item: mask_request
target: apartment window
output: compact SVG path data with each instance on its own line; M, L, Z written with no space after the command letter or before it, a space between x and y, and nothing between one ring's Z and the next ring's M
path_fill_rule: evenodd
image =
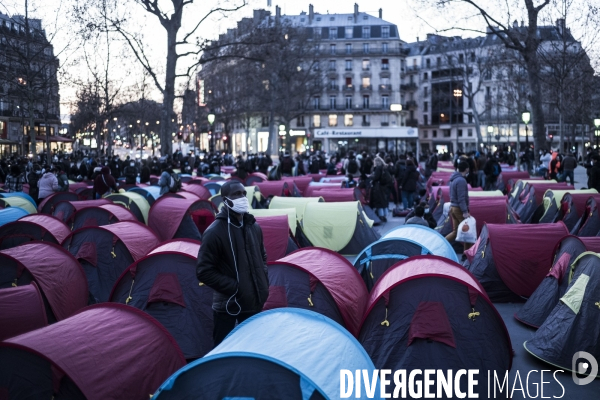
M362 38L370 38L370 26L363 26L362 33Z
M423 90L423 95L426 99L428 96L428 87L424 87Z
M423 80L426 81L428 80L428 74L426 71L423 75Z
M330 127L334 127L337 126L338 122L337 119L338 119L336 114L330 114L328 118L329 125Z
M329 28L329 39L336 39L337 37L337 28Z
M423 123L424 125L428 125L428 117L427 115L423 115Z
M362 116L362 125L365 126L370 126L370 116L366 114Z
M344 78L346 79L346 86L348 87L352 87L352 79L353 78L349 77Z
M445 138L451 137L451 131L448 129L446 129L442 131L443 133L443 137L447 137Z
M314 37L319 38L321 38L321 29L320 27L316 27L315 29L314 27ZM320 18L319 19L320 21Z
M334 79L330 79L329 82L329 89L334 90L336 89L336 80Z
M382 43L382 52L383 54L387 54L388 52L388 43Z
M390 104L389 103L389 97L387 96L382 96L382 108L385 110L389 109Z
M345 99L345 103L346 109L352 109L352 96L346 96Z
M423 110L424 112L428 112L428 103L426 100L423 104Z
M330 99L329 106L330 104L330 109L335 109L336 107L336 96L330 96L330 97L329 101Z
M463 131L462 129L458 129L457 134L458 132L458 137L462 137L463 135Z
M473 123L473 116L472 114L468 114L468 123Z
M296 125L298 127L304 127L305 125L304 116L300 116L297 118Z
M352 45L350 44L346 44L346 54L351 54L352 52Z
M383 26L381 31L382 37L383 38L389 38L389 32L390 34L389 26Z
M261 122L261 126L264 127L268 127L269 125L269 117L267 116L263 116Z
M368 109L369 107L370 101L370 97L368 95L364 95L363 98L363 108Z
M438 67L441 66L441 57L437 57L436 59L436 63Z
M458 59L458 63L463 64L464 62L464 56L463 54L459 54Z
M467 131L468 137L472 137L473 135L473 131L472 129L468 129Z
M320 115L313 115L313 126L316 127L320 127L321 125L321 119Z
M351 26L345 28L345 38L348 39L352 39L353 37L353 27Z
M314 97L313 100L313 108L315 109L319 109L320 107L320 97Z
M369 52L369 43L363 43L363 52L364 54L368 54Z
M429 68L430 68L430 60L428 57L426 60L426 67Z
M385 71L389 70L389 60L387 59L382 59L382 70L387 70Z
M432 133L432 137L435 137L433 138L437 137L437 130L433 130Z
M370 77L363 77L362 80L362 85L364 88L368 88L371 84Z
M381 118L381 125L384 126L389 126L389 114L383 114Z
M330 54L335 55L336 53L336 46L337 45L333 44L331 45L330 46Z
M334 60L330 60L329 63L329 70L331 71L335 71L336 69L336 61Z
M362 62L362 67L363 71L369 71L370 69L370 60L368 59L364 59Z
M352 60L345 60L345 70L347 71L351 71L352 69Z
M423 136L426 140L428 137L428 132L426 129L423 133Z
M351 114L345 114L344 119L344 126L353 126L353 115Z
M476 57L474 52L471 52L470 56L471 60L471 62L475 62L476 61Z

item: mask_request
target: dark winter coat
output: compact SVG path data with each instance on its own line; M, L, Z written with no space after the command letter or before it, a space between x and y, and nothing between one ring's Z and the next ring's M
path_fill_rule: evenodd
M257 312L261 311L269 293L269 285L267 265L267 257L263 241L262 231L252 214L245 214L243 218L243 226L239 227L238 219L231 215L233 225L228 226L227 208L225 207L203 234L201 247L198 254L197 267L197 276L200 282L215 290L213 297L213 311L236 314L239 310L233 297L235 293L235 299L241 308L241 312ZM235 253L235 260L232 251L232 246Z
M401 184L403 191L410 192L416 192L417 188L417 184L419 177L419 173L414 165L410 165L406 167L406 171L404 175L404 178Z
M376 208L387 208L389 205L386 195L387 191L385 186L381 183L381 179L383 174L383 170L384 166L377 166L374 171L372 181L372 186L370 196L370 206L375 209Z
M589 189L596 189L599 193L600 191L600 163L594 161L594 165L590 168L590 174L588 182L588 185Z
M460 172L455 172L451 177L449 182L450 190L450 198L451 206L455 207L459 207L463 213L468 212L469 208L469 204L468 187L467 182L464 176Z

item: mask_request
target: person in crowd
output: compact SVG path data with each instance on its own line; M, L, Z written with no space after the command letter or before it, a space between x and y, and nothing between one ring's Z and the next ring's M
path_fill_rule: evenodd
M591 158L591 163L590 174L588 182L588 189L595 189L600 193L600 155L594 153Z
M574 171L577 166L577 162L572 152L568 152L561 164L563 168L563 172L561 181L565 181L566 183L567 177L570 181L570 185L574 185Z
M59 186L59 190L58 191L64 192L68 192L69 190L69 183L68 176L65 170L63 165L59 163L59 167L57 168L57 172L56 176L58 181Z
M387 222L387 216L389 201L386 197L386 187L392 179L385 167L385 161L379 157L376 157L374 170L372 176L372 186L370 196L370 205L376 212L379 217L383 222Z
M417 184L419 177L419 172L414 164L413 160L407 159L406 162L406 169L403 180L401 184L401 188L402 200L404 210L412 209L414 205L414 196L417 190Z
M482 187L480 188L485 189L486 185L485 172L484 173L485 166L487 162L487 158L485 154L483 153L478 152L476 153L477 167L477 174L478 182L477 187Z
M237 323L241 323L261 311L269 294L269 283L267 265L267 256L263 241L263 233L253 216L248 213L249 205L244 187L240 182L228 181L221 188L224 206L217 216L215 221L205 231L197 260L197 277L199 281L214 290L212 307L214 324L213 333L214 346L218 345L234 328Z
M337 175L337 167L336 169L337 160L335 156L333 154L330 158L329 162L327 164L327 175Z
M237 160L235 164L236 170L232 175L236 176L242 180L243 181L245 181L247 177L249 172L247 170L247 165L246 163L241 156L238 156Z
M413 217L407 219L405 223L406 225L411 224L421 225L427 227L429 227L429 223L424 219L425 209L420 205L419 205L415 207L414 212L414 216L411 216Z
M449 212L453 226L453 231L445 237L450 243L454 242L457 236L459 223L470 216L469 209L469 198L467 181L466 179L469 173L469 167L467 161L461 161L458 165L458 171L452 175L449 182L450 190L450 202L451 204ZM465 243L464 247L465 251L473 245Z
M549 175L548 173L550 169L550 164L552 160L552 155L551 153L544 149L543 151L540 151L540 167L538 171L538 175L542 176L547 179Z
M169 192L176 192L178 189L178 175L174 173L172 166L170 164L166 164L164 167L159 179L158 184L161 188L160 193L161 196Z
M549 175L550 179L552 179L557 180L558 176L558 174L562 172L563 169L562 164L562 156L561 156L559 151L554 151L551 156L550 167Z
M151 169L148 165L148 160L143 160L142 162L142 166L140 172L140 183L147 184L151 183L150 182Z
M425 164L426 170L425 174L425 178L427 179L431 176L433 172L437 171L438 165L438 150L434 149L431 153L427 160Z
M360 171L360 161L356 159L356 157L354 151L350 151L348 155L348 158L344 160L343 167L344 171L348 174L352 174L353 176L359 173Z
M343 182L342 185L343 188L353 188L357 186L358 184L358 183L354 178L353 174L348 174L347 177L348 178L347 181Z
M19 192L23 192L23 185L25 182L25 178L21 170L17 164L11 165L9 174L6 176L4 188L10 193Z
M57 178L55 174L56 171L54 166L46 166L42 171L42 177L39 179L38 184L39 191L38 194L38 204L42 202L44 198L45 198L60 190L60 186Z
M494 156L490 156L484 167L484 170L486 185L483 190L489 190L489 191L497 189L497 181L499 176L502 171L501 167L497 160Z
M39 164L34 163L32 169L27 176L27 178L29 185L29 195L33 198L36 203L38 202L39 194L38 182L42 175L42 170Z
M95 177L92 192L92 198L97 199L114 192L118 192L116 181L110 172L110 168L107 166L103 166L97 176Z
M136 183L137 174L138 172L134 160L130 160L126 167L125 167L123 171L123 175L125 176L125 183L129 185L135 185Z
M289 152L286 151L284 154L282 159L280 163L280 171L283 177L284 176L292 176L293 174L293 170L295 166L295 163L291 157Z
M436 229L437 223L434 218L430 211L428 204L424 201L421 201L418 206L420 206L424 211L423 219L428 223L428 227L432 229ZM415 216L416 214L415 212L417 208L416 206L412 211L407 214L405 218L408 220Z
M295 157L295 161L294 176L301 176L306 175L306 172L304 162L302 158L298 152Z

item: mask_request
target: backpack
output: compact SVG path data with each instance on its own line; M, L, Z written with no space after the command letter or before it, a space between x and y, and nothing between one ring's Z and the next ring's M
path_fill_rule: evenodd
M181 189L181 180L179 175L175 173L171 173L170 176L169 188L169 192L174 193Z
M381 185L386 186L391 184L392 183L392 179L391 175L388 170L388 168L384 166L381 177L380 182Z
M354 158L349 160L347 168L347 172L354 175L355 174L357 173L359 169L357 161Z
M496 162L493 166L493 176L498 176L500 173L499 165Z

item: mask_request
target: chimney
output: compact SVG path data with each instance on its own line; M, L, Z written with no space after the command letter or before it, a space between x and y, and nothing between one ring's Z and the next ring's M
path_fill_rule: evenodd
M354 22L357 23L358 21L359 7L357 3L355 3L354 6Z
M513 29L517 29L518 27L518 21L516 20L514 20L513 25Z
M519 26L524 27L524 20L521 20L521 25Z
M419 42L419 38L417 35L416 39L417 43Z
M380 8L379 11L379 19L382 19L382 8Z
M281 8L278 6L276 6L276 21L279 21L281 17Z
M312 22L314 18L314 6L311 4L309 4L309 24L312 24Z
M561 18L556 20L556 25L560 34L563 35L565 31L565 19Z

